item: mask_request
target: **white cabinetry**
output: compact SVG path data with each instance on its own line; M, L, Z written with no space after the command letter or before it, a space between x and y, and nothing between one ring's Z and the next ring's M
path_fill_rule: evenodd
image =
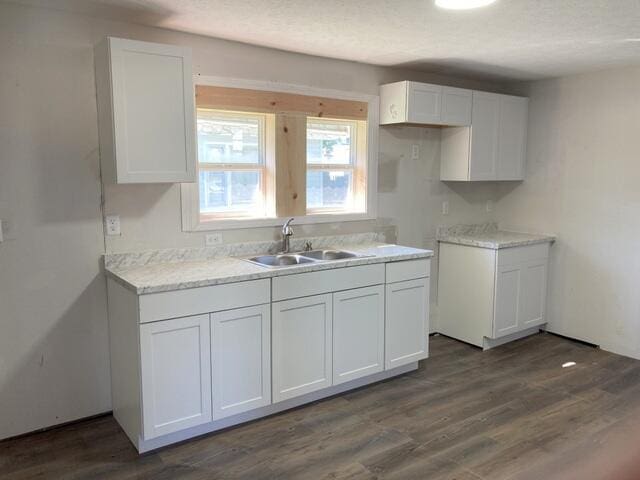
M212 355L211 359L212 375L213 418L215 420L267 405L271 403L271 333L270 308L269 304L215 313L211 314Z
M439 281L439 315L438 330L443 334L481 347L488 348L530 332L545 322L545 309L549 243L539 244L495 250L469 246L440 243Z
M522 180L524 176L528 106L528 98L473 91L472 121L470 127L443 129L441 135L441 180L450 181L517 180Z
M381 86L380 91L381 98L380 107L380 121L381 125L408 123L413 124L436 125L447 125L460 126L469 125L471 121L471 113L472 91L463 89L416 82L403 81Z
M196 167L194 94L190 50L182 47L108 37L95 47L96 80L102 172L106 181L114 183L153 183L194 182Z
M386 275L387 280L385 301L386 305L385 324L385 368L388 369L417 361L428 357L429 311L429 284L430 264L429 260L413 260L388 264Z
M333 385L339 384L384 370L384 285L373 286L340 292L333 294Z
M277 402L308 393L331 386L332 382L332 294L325 294L272 303L273 340L273 401Z
M209 315L198 315L194 316L145 324L140 326L140 352L142 379L143 417L143 430L145 440L209 422L212 418L211 401L210 345ZM135 369L135 365L129 367Z

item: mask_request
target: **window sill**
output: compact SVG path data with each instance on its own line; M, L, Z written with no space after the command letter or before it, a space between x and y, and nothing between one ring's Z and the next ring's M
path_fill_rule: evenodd
M264 227L272 227L281 226L288 218L280 218L272 217L270 218L222 219L199 222L191 228L183 228L184 231L193 232L215 231L237 229ZM374 220L377 216L366 213L344 213L342 214L314 214L295 217L295 224L299 225L356 221Z

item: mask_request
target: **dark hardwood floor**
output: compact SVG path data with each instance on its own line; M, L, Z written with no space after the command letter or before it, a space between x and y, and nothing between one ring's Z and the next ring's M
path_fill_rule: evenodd
M547 334L540 334L485 352L442 336L431 337L431 357L415 372L274 416L139 456L110 415L7 441L0 442L0 477L14 479L49 478L82 479L218 479L235 478L258 479L495 479L520 478L638 479L633 462L640 457L640 378L640 362ZM564 362L574 361L577 365L563 369Z

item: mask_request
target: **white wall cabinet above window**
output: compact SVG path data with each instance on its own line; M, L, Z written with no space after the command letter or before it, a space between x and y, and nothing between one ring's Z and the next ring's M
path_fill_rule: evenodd
M108 37L95 47L96 86L97 90L101 162L103 178L108 183L171 183L196 181L196 146L194 96L190 50L180 47Z
M443 129L441 135L441 180L450 181L460 181L523 180L528 117L528 98L473 91L472 123L470 127L450 128Z
M458 88L407 81L403 81L390 84L382 85L380 89L380 124L383 125L408 123L413 124L462 126L468 126L471 122L472 98L472 91Z

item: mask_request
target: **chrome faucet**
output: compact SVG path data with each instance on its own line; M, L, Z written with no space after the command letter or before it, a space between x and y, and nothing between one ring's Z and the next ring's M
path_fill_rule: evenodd
M282 249L281 253L289 253L290 249L290 238L294 233L293 229L290 227L290 223L295 219L292 217L287 220L284 224L282 228Z

